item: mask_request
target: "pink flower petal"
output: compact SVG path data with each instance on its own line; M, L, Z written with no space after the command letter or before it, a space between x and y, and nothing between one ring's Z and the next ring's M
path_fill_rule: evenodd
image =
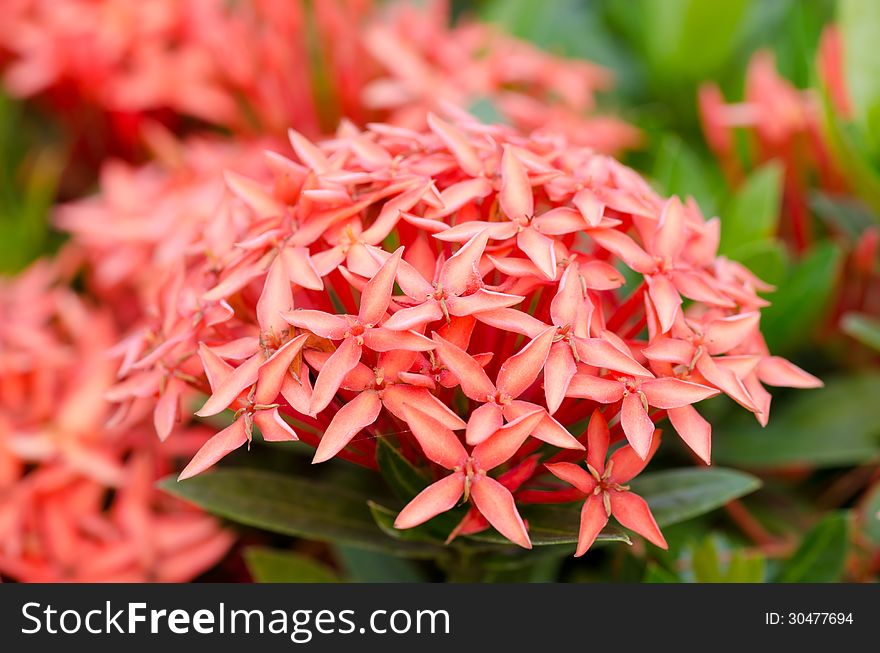
M347 445L356 434L366 427L374 423L379 415L382 405L377 393L373 391L364 391L359 394L351 401L345 404L334 416L331 422L322 436L312 461L313 464L324 462L332 458Z
M398 263L403 253L402 246L385 262L373 278L367 283L361 295L359 318L362 323L374 325L379 323L385 315L389 305L396 276Z
M648 285L649 295L657 314L662 332L667 333L672 327L678 314L682 301L680 294L671 280L662 274L646 276L645 280Z
M436 353L448 369L457 377L462 390L467 397L482 402L496 393L495 387L481 366L468 354L457 346L435 333L433 337L436 347Z
M627 439L635 451L642 459L646 459L650 450L651 442L655 427L644 407L639 393L629 393L624 397L621 410L621 424Z
M646 502L640 497L630 492L611 492L611 507L613 515L621 525L641 535L660 548L667 549L668 546L654 519Z
M512 398L516 398L532 385L542 371L556 332L556 327L549 327L541 334L532 340L520 351L506 360L502 365L497 375L497 388L499 393L507 395Z
M513 496L508 490L494 479L487 476L482 476L474 479L470 489L470 494L476 506L489 523L500 533L516 544L528 550L532 547L525 525L516 508Z
M407 422L428 459L448 469L463 465L468 457L466 450L454 433L431 416L412 406L404 404L403 411Z
M603 338L574 338L575 345L580 361L592 366L641 377L652 377L652 373L634 360L631 355L627 355Z
M280 392L285 378L290 373L289 369L297 355L301 352L304 345L309 336L308 334L302 334L289 341L275 352L259 368L254 402L261 404L273 403Z
M446 428L454 431L466 428L466 423L439 399L424 388L412 387L407 385L395 384L385 388L383 395L383 402L386 408L397 418L406 421L406 416L404 412L404 405L409 405L417 409L421 412L431 417Z
M280 415L277 408L267 410L259 410L254 413L253 418L255 425L259 428L264 440L268 442L275 442L294 441L299 439L295 432L291 427Z
M297 309L284 314L283 317L287 323L299 328L307 330L321 337L333 340L341 340L349 330L351 326L347 320L341 316L310 309Z
M589 399L604 404L610 404L622 400L625 388L621 383L612 379L608 379L579 371L571 380L566 393L568 397Z
M555 250L555 241L532 228L525 228L517 234L517 246L537 267L547 279L555 280L557 272L557 264Z
M708 465L711 461L711 424L702 417L693 406L684 406L679 408L672 408L667 411L667 415L673 427L685 443Z
M436 343L421 334L411 330L405 331L395 331L382 327L365 330L363 335L364 345L375 352L386 352L398 349L416 352L433 350Z
M247 388L251 386L257 381L259 370L264 361L262 352L258 352L234 369L232 373L223 380L199 411L195 412L198 417L208 417L221 412L231 405L239 395Z
M489 437L480 442L473 450L472 456L483 471L488 471L509 460L518 450L542 420L545 413L543 409L538 408L519 417L498 429Z
M226 428L216 434L202 446L178 477L179 481L189 478L201 473L215 464L221 459L247 442L249 438L244 418L239 418Z
M352 338L346 338L327 361L317 377L311 399L309 414L315 415L323 410L328 406L339 389L345 377L360 361L362 353L362 347Z
M677 408L695 403L702 400L720 394L717 389L671 377L649 379L641 382L640 388L651 406L662 409Z
M464 492L464 474L456 472L430 485L421 492L401 510L394 522L395 528L402 529L412 528L421 524L438 515L455 507Z
M503 426L503 417L501 408L497 404L491 403L487 403L480 406L473 411L470 416L466 426L466 442L470 445L476 445L482 442L488 438Z
M758 365L758 376L763 383L774 386L798 388L818 388L824 385L821 380L783 358L776 356L763 357Z
M585 494L591 495L596 486L596 481L594 477L581 467L572 463L563 462L559 463L549 463L544 465L553 475L578 489Z
M568 344L564 342L557 342L552 345L544 366L544 385L546 404L551 415L556 412L564 399L571 379L578 370L571 350Z
M502 157L501 168L501 189L499 193L499 203L503 213L511 220L521 220L525 218L531 218L534 214L534 202L532 190L525 167L510 147L505 147Z
M532 435L537 439L557 447L567 449L583 450L584 446L566 430L561 424L544 411L542 419L534 429ZM504 407L504 415L506 419L512 421L532 412L541 407L533 403L522 401L514 401Z
M760 312L754 311L716 320L709 323L705 330L703 339L707 346L709 354L714 355L724 354L736 347L753 334L757 330L760 319Z
M599 534L606 526L608 521L608 516L602 498L599 496L590 494L585 501L580 512L580 519L578 541L575 556L581 556L585 554L592 545Z

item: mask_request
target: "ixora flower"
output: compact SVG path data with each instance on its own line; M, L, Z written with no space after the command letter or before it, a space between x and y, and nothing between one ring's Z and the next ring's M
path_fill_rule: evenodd
M588 429L586 470L581 466L565 462L554 463L545 465L552 474L572 485L586 496L582 511L576 556L583 555L591 546L612 515L624 526L638 533L654 544L665 549L667 544L644 500L630 491L626 483L640 473L655 452L660 440L659 433L653 436L647 456L640 456L628 445L617 449L606 462L610 439L610 434L607 423L601 413L596 411L591 418Z
M144 300L143 316L116 350L122 359L118 382L107 392L125 414L151 412L160 436L174 442L175 423L193 418L183 407L200 394L208 396L196 416L210 416L232 409L232 420L198 451L180 478L200 474L260 433L265 441L301 440L315 447L315 464L338 458L376 469L376 438L397 433L409 458L435 478L396 518L398 528L412 528L464 501L472 507L448 537L465 536L491 526L515 543L529 548L528 527L516 508L517 496L532 497L556 475L575 484L570 492L543 494L569 501L590 493L581 554L611 515L657 544L664 542L643 504L625 486L645 466L659 443L655 425L666 418L701 460L711 461L711 427L692 404L724 392L766 423L770 396L762 384L818 387L817 378L768 352L758 327L767 287L739 264L717 255L718 219L706 221L693 201L659 197L639 175L608 156L546 132L526 136L507 126L487 125L455 109L443 118L429 114L424 130L378 123L362 130L344 121L333 137L317 143L291 131L291 152L268 152L262 175L227 174L223 198L198 216L178 261L164 272L153 266ZM576 438L569 429L593 413L592 437ZM142 260L157 247L126 239L118 254L130 245ZM604 465L609 442L629 441ZM117 216L116 234L130 234L125 213ZM143 210L130 227L134 231L150 221ZM86 200L92 209L107 200ZM113 248L111 235L100 246Z
M190 580L217 564L235 540L211 517L156 490L155 481L176 469L176 459L191 456L206 439L207 429L196 426L178 429L172 441L160 444L143 412L131 414L108 427L109 407L103 395L114 382L114 363L106 354L119 336L108 313L96 310L65 286L66 253L52 263L38 262L12 281L0 281L0 526L0 573L27 582L100 581L144 582L152 580L174 582Z

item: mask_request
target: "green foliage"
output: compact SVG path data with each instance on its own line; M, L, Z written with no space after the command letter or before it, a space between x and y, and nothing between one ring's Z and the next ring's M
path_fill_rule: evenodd
M861 464L880 455L880 375L875 373L828 379L824 389L797 392L791 399L774 408L772 418L766 428L761 428L751 415L739 415L718 425L713 438L715 459L725 464L760 468L799 465L822 467Z
M427 544L393 539L387 536L373 521L365 498L339 485L257 470L241 469L221 469L180 482L173 478L166 478L160 484L162 488L174 495L198 505L207 511L235 522L273 532L321 541L348 544L382 552L413 557L431 557L439 553L438 547Z
M759 583L765 580L765 560L762 556L747 552L741 549L731 549L719 538L710 536L692 548L691 557L692 574L696 583Z
M672 469L643 473L631 482L632 489L647 501L658 524L662 527L690 519L711 511L733 500L757 490L761 484L758 479L748 474L734 470L714 466L710 468L694 468Z
M827 516L805 535L800 545L791 558L785 561L775 578L776 582L791 583L815 583L839 581L843 574L849 542L849 524L850 518L848 513L834 513Z
M667 82L696 81L713 76L721 65L730 59L748 8L748 0L728 0L714 3L701 0L643 0L630 3L632 13L638 15L638 24L641 28L640 39L649 67L658 80Z
M880 38L880 3L861 0L839 0L838 20L844 45L844 72L847 89L853 105L855 121L862 137L866 141L870 153L875 161L880 157L880 58L872 55Z
M62 166L61 158L57 151L49 147L25 149L23 134L24 108L0 93L0 142L3 146L0 156L0 259L0 274L17 272L46 251L50 245L50 231L48 225L48 214L55 197Z
M761 328L771 352L783 354L789 353L809 340L826 310L831 294L837 283L842 254L838 246L831 242L823 242L791 267L772 296L772 304L762 311Z
M245 551L244 556L249 571L254 580L259 583L326 583L339 582L340 578L332 569L308 556L290 551L284 551L252 546Z
M721 237L719 252L738 260L742 260L742 252L747 253L757 245L765 245L775 236L780 216L783 173L782 167L777 163L770 163L754 171L727 204L721 215Z

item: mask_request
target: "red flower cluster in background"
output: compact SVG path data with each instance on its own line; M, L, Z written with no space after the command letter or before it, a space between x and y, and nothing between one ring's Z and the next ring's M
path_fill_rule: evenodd
M182 427L174 441L163 445L156 440L148 415L138 413L112 419L105 394L114 382L116 364L108 352L119 338L109 312L92 307L64 285L67 262L63 258L56 264L38 264L15 280L0 285L0 498L0 572L28 582L185 581L211 568L233 544L232 533L222 530L214 519L156 490L155 481L175 469L179 459L193 455L210 432L201 426Z

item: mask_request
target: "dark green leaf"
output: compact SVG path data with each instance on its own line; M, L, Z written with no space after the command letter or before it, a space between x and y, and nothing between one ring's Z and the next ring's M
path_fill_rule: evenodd
M643 474L632 481L631 485L634 492L641 495L648 503L657 522L661 527L687 520L713 510L734 499L741 497L758 489L761 484L759 479L742 472L713 466L709 468L691 468L673 469Z
M865 374L856 376L827 379L824 389L797 392L787 401L773 408L773 414L767 427L761 428L751 415L742 413L719 425L713 437L713 457L724 464L749 467L775 467L791 465L808 465L812 467L826 467L859 464L876 457L880 451L880 374Z
M403 500L408 501L414 497L430 483L430 479L404 457L397 447L387 438L379 438L377 442L376 459L380 472L394 493Z
M840 265L841 253L838 247L832 243L826 242L815 247L811 253L792 267L789 276L779 284L779 289L770 295L771 306L762 311L761 327L771 351L785 353L809 339L819 320L823 316L832 290L836 284Z
M843 573L849 541L849 513L834 513L826 517L807 533L794 555L782 565L776 578L776 582L793 583L814 583L839 581Z
M776 233L781 205L783 169L778 163L769 163L755 171L732 198L721 215L721 238L719 251L740 261L740 250L746 251L756 243L766 242Z
M299 553L271 549L259 547L251 547L245 551L244 556L249 572L255 581L261 583L331 583L341 581L336 573L327 566Z
M424 543L394 540L381 531L372 519L365 498L337 486L306 479L257 470L237 469L221 469L180 482L170 477L160 482L160 486L170 493L195 504L216 515L250 526L274 532L322 541L351 544L375 550L414 557L431 557L442 551L437 547Z

